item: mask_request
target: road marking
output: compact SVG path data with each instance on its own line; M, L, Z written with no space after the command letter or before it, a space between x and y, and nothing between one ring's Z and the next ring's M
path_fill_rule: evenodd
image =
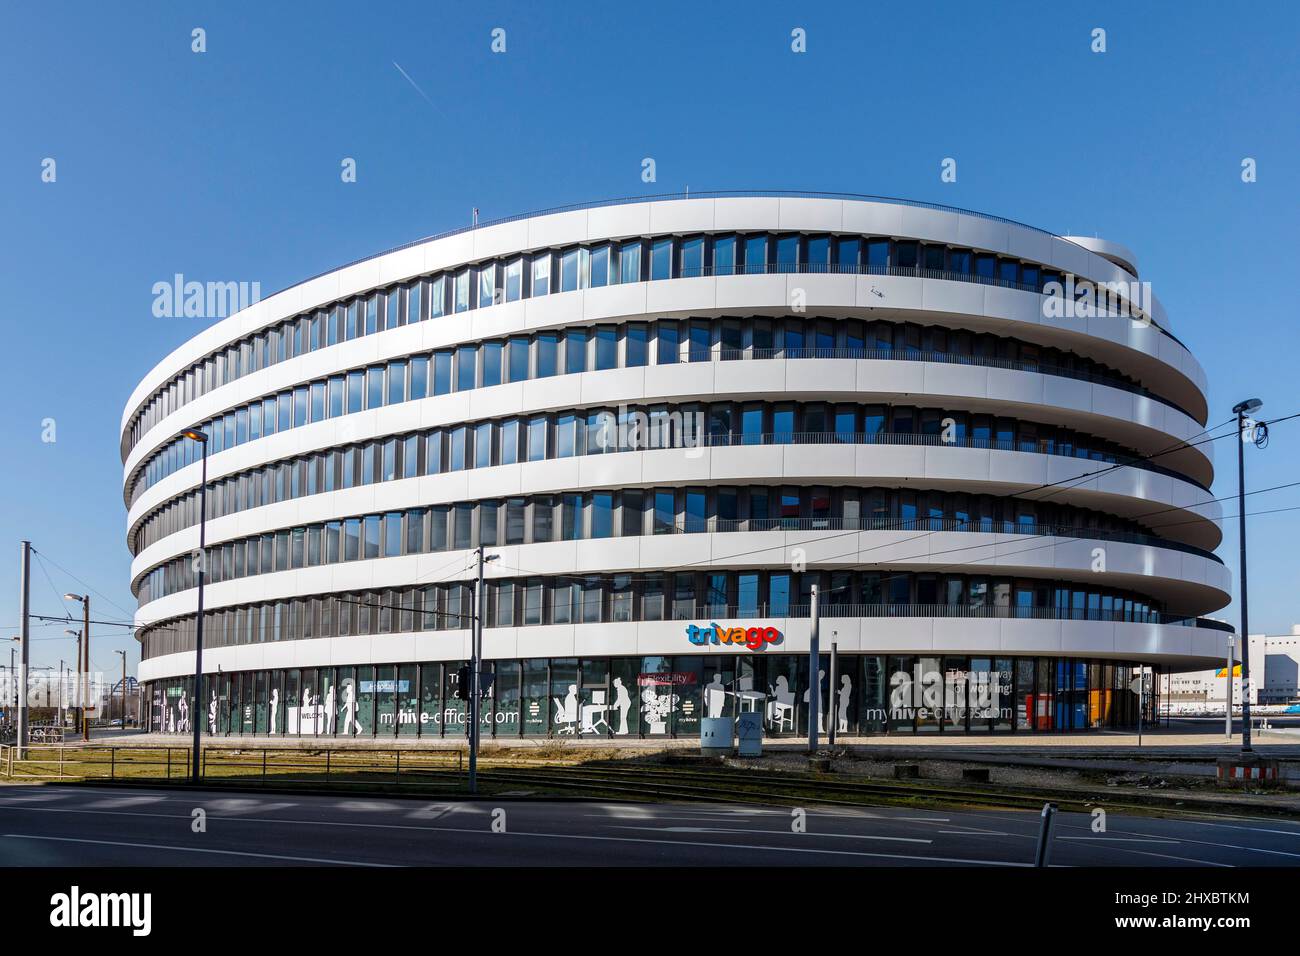
M1064 840L1090 842L1123 843L1145 843L1178 844L1184 841L1176 839L1156 838L1130 838L1103 836L1098 835L1094 836L1060 836L1055 839Z
M794 835L791 830L751 830L739 828L697 827L668 826L664 827L640 827L622 826L614 828L674 833L738 833L749 834ZM867 835L818 832L807 835L828 838L870 840L927 844L932 844L933 840L918 838L909 838Z
M2 836L6 839L18 839L125 847L141 849L151 849L269 859L295 862L379 868L390 868L392 864L361 862L331 859L270 854L210 848L200 848L180 846L86 839L9 833Z
M956 830L939 830L937 833L955 835L989 835L1006 837L1013 835L1006 832L981 829L977 828L967 828Z

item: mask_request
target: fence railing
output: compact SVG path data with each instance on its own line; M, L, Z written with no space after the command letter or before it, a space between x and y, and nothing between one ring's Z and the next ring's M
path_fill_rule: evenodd
M203 782L234 786L410 786L455 785L459 780L447 774L464 772L464 751L459 748L424 748L358 749L204 746L200 752L200 777ZM117 782L188 779L192 772L192 748L169 746L88 746L41 745L33 743L22 749L15 745L0 745L0 777L11 782L62 780L105 780Z

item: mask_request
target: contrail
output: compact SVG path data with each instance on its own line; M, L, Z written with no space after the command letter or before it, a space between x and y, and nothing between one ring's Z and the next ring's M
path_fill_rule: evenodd
M446 116L420 87L400 65L393 61L394 66L414 89L436 110L447 119Z

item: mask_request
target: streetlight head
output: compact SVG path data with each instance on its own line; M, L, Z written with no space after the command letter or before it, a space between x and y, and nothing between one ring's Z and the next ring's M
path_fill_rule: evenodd
M80 631L69 629L65 629L65 634L71 635L80 639Z
M1234 406L1232 410L1234 414L1247 414L1255 412L1262 407L1262 401L1257 398L1252 398L1241 402Z
M66 600L84 602L86 597L74 593L65 593L64 598Z
M182 436L201 443L205 443L209 440L207 434L197 429L186 429L181 432Z

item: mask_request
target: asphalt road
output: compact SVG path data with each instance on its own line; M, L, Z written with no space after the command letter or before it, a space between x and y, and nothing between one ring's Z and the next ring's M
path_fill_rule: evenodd
M263 866L286 865L388 866L477 864L498 866L959 865L1015 867L1032 863L1039 818L1037 813L1012 810L932 811L890 807L845 810L807 808L804 833L794 832L791 810L698 803L632 804L601 802L422 801L409 799L120 789L58 786L0 788L0 866ZM1093 832L1091 818L1083 814L1059 814L1050 862L1069 866L1283 866L1300 864L1300 823L1250 818L1220 818L1210 821L1108 815L1106 832ZM193 832L194 810L204 811L207 832ZM504 820L504 832L493 832L493 818Z

